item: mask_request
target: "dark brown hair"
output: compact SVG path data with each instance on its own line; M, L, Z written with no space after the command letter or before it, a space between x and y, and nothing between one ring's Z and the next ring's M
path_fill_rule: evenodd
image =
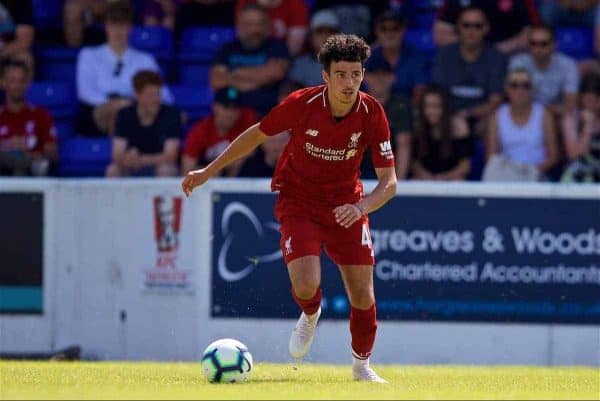
M318 54L318 59L325 71L329 72L330 67L332 62L338 62L342 61L353 62L360 62L363 67L371 52L369 45L361 38L355 35L347 34L336 34L329 37L322 46Z
M141 70L134 75L133 80L133 86L136 92L140 92L147 86L153 85L154 86L162 86L164 82L160 74L156 72L149 70Z
M430 151L430 143L434 140L433 135L434 126L428 120L425 115L425 101L427 96L434 95L440 98L442 106L442 115L439 125L440 135L440 139L442 143L440 157L444 159L449 158L453 152L452 141L452 133L451 114L448 95L445 89L438 85L428 85L419 100L418 109L414 130L415 135L417 155L418 159L422 159L428 155Z
M111 23L123 23L132 24L134 20L134 10L131 4L128 0L119 0L115 1L108 2L106 9L105 16L105 21Z
M550 40L554 41L555 37L554 31L552 27L546 24L541 23L539 24L534 25L530 28L529 35L530 37L531 35L534 31L539 30L547 32L550 36Z

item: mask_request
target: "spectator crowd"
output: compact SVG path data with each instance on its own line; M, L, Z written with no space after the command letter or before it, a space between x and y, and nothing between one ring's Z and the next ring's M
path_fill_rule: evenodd
M0 176L176 176L206 165L245 130L294 90L323 83L317 52L327 38L337 33L355 33L372 43L372 56L366 61L363 88L383 105L390 125L398 179L449 181L454 180L600 182L600 0L88 0L0 0ZM290 134L284 132L266 141L255 153L229 167L223 174L232 177L270 177ZM86 152L101 158L92 170L67 169L67 159L87 160ZM81 144L110 144L103 158ZM368 156L362 166L362 178L374 178L374 170Z

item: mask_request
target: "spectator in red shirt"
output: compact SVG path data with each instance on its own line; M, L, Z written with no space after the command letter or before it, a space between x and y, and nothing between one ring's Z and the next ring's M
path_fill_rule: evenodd
M475 7L483 10L490 24L490 28L487 38L501 52L505 54L511 54L527 49L527 27L538 24L540 20L534 0L445 0L439 11L433 29L433 38L437 46L446 46L457 42L458 38L456 27L456 23L463 9Z
M271 36L276 39L284 40L291 55L294 56L300 53L303 47L309 24L308 8L304 0L237 0L235 13L237 18L240 12L246 5L255 3L263 7L267 13L271 22Z
M252 109L240 107L240 94L235 88L224 88L216 92L213 107L213 113L193 126L187 136L184 147L182 162L182 170L184 174L190 171L206 165L212 161L236 138L247 128L258 121L257 115ZM225 172L226 176L237 176L243 159L229 166Z
M50 170L51 165L57 161L57 151L55 133L52 117L47 110L27 103L25 95L29 85L29 71L27 65L21 61L9 61L3 67L1 76L2 80L2 87L5 92L5 103L0 109L0 175L7 175L24 176L31 175L40 176L47 175Z

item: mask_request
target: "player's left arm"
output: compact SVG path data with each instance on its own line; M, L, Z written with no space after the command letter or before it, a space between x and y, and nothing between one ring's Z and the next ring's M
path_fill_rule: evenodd
M378 180L377 184L373 191L367 196L355 204L345 204L334 209L336 220L341 226L348 228L363 216L380 208L386 203L395 195L397 182L395 167L376 168L375 169Z

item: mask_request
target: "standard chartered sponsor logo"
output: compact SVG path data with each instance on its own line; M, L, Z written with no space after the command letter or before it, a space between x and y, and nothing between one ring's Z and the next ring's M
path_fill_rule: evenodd
M544 231L538 227L532 229L528 227L512 227L511 232L516 250L520 253L541 253L547 255L556 253L564 255L578 254L581 255L600 255L600 235L593 228L581 233L561 232L556 234L548 231Z
M496 265L490 262L484 263L482 268L475 262L463 265L457 264L438 264L427 261L423 263L411 263L405 264L392 260L384 259L377 262L375 268L376 277L383 281L399 281L468 282L507 283L518 284L557 284L578 285L583 284L600 286L600 268L595 265L582 267L578 266L567 266L562 264L546 266L535 266L531 265L519 266L513 266Z
M473 251L474 247L474 235L472 231L459 232L454 230L444 231L418 230L407 231L401 230L376 230L372 229L371 234L373 241L373 247L375 255L381 252L389 251L400 252L406 251L419 252L444 252L453 253L460 252L469 253Z
M313 145L312 143L306 142L305 145L305 149L311 156L322 159L328 161L341 161L345 159L346 149L341 149L323 148Z
M239 214L247 219L253 227L259 239L265 236L263 225L253 211L247 206L240 202L231 202L224 209L221 221L221 230L224 240L218 255L217 266L219 274L224 281L233 282L241 280L250 274L261 263L268 263L283 258L280 249L270 253L250 258L250 263L239 269L234 270L228 265L227 258L233 240L244 241L248 240L247 236L243 236L231 231L230 224L230 220L234 215ZM278 231L279 227L275 222L269 222L264 224L269 229Z

